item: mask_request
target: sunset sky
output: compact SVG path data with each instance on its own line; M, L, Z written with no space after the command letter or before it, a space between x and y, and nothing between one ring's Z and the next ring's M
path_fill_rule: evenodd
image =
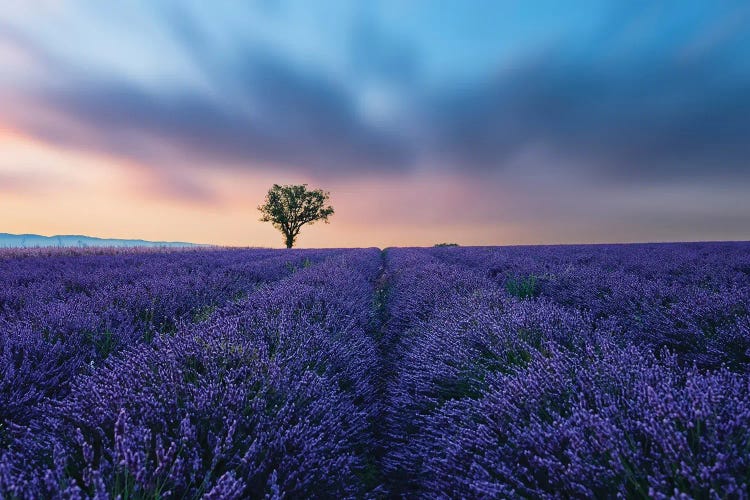
M750 239L750 4L746 1L403 1L133 1L125 2L8 0L0 11L0 232L86 235L251 246L283 246L280 234L259 220L256 208L272 183L306 183L329 190L336 212L330 223L304 228L297 242L301 247L427 245L442 242L486 244Z

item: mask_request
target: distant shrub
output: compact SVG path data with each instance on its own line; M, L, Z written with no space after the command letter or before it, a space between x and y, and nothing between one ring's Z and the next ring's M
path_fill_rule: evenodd
M456 247L460 246L456 243L438 243L433 246L435 247Z
M525 277L509 277L505 283L505 288L507 293L520 299L527 299L537 297L540 293L537 275L530 275Z

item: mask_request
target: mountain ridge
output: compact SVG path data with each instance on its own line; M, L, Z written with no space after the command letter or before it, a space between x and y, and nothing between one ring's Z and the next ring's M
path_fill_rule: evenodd
M185 242L154 241L139 239L111 238L104 238L82 235L59 235L47 236L29 233L25 234L0 233L0 248L24 248L47 247L194 247L202 245Z

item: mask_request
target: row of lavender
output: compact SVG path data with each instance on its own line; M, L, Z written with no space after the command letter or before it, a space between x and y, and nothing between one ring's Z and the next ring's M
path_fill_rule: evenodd
M747 372L750 247L746 244L704 244L698 245L572 247L393 249L387 251L389 284L387 341L392 357L386 401L388 449L382 461L392 491L429 497L610 497L618 493L630 497L686 495L701 498L746 497L750 481L750 377Z
M381 264L378 250L363 251L213 252L87 256L53 262L24 259L4 262L3 270L17 291L6 291L4 302L0 351L4 418L0 430L4 451L0 460L0 497L152 497L224 497L312 491L350 492L366 488L368 438L372 385L362 373L372 373L377 357L367 332L372 326L372 284ZM92 300L88 304L95 319L40 327L58 317L49 313L53 301L74 319L82 295ZM117 348L102 352L89 350L86 341L92 332L111 331ZM149 312L146 322L138 315L139 292L148 298ZM153 320L168 317L168 324Z
M560 304L587 311L595 325L638 343L648 344L655 350L665 346L688 362L704 367L718 367L725 364L736 370L750 371L750 243L682 243L676 244L609 245L463 248L436 250L443 261L471 267L493 278L511 294L520 298L543 297Z
M27 424L38 402L46 397L57 398L65 395L74 376L89 371L113 353L163 334L173 333L180 322L195 322L206 318L214 308L246 295L260 284L280 279L305 263L322 260L326 254L296 252L284 255L267 250L246 251L126 252L103 254L93 252L75 256L59 252L47 256L18 258L11 252L0 254L0 361L4 367L0 383L0 430L12 424Z

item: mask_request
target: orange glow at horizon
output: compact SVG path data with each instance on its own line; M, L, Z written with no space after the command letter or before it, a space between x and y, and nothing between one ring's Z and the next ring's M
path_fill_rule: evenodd
M169 192L169 186L153 170L126 160L93 152L69 150L42 142L3 125L0 129L0 148L4 153L0 161L0 212L5 214L2 233L81 234L101 237L132 238L163 241L184 241L232 246L281 247L282 243L279 233L268 224L258 221L257 207L271 183L316 182L285 173L276 176L268 172L236 171L221 169L191 171L192 177L199 180L201 188L214 193L210 200L195 200ZM428 182L416 176L410 179L373 178L367 181L327 183L324 187L332 192L332 203L337 211L329 224L316 224L306 227L300 235L299 246L311 247L432 245L437 242L459 239L463 244L481 244L487 240L487 227L444 220L453 198L466 195L454 179L432 179ZM426 197L446 199L446 212L431 213L418 201ZM505 232L508 236L517 228L494 225L495 240ZM400 206L394 199L410 200L411 213L404 213L403 201Z
M634 212L614 226L606 219L607 211L580 213L578 194L561 192L555 183L523 185L524 179L504 189L495 184L483 184L481 176L416 172L320 181L266 164L243 169L217 165L156 167L97 152L69 149L45 142L0 124L0 212L3 216L0 232L23 234L82 234L96 237L194 242L226 246L283 247L281 235L269 224L259 222L257 209L271 184L305 183L331 191L331 202L336 211L329 225L320 223L304 227L297 244L306 248L351 247L430 246L444 241L468 245L490 245L664 241L692 240L694 224L644 227L643 219L630 203L636 196L643 213L662 212L666 194L658 189L649 189L591 192L588 201L599 206ZM719 198L687 186L668 193L673 204L721 205L728 211L742 211L747 204L742 187L722 192ZM704 239L738 239L736 229L705 220Z

